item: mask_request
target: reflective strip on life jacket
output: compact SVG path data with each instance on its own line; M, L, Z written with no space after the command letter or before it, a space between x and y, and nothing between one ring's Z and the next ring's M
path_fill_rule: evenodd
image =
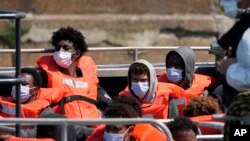
M6 104L1 103L0 105L1 107L1 111L0 115L3 115L1 113L9 115L10 117L14 117L16 114L16 108L14 107L9 106L11 105L7 106ZM15 106L15 104L12 105Z
M72 87L79 88L87 89L86 88L88 87L88 83L79 81L75 81L71 79L64 78L63 81L63 83L68 85Z

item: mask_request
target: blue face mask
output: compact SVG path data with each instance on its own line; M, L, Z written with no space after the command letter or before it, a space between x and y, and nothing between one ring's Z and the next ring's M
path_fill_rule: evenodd
M173 83L177 84L178 83L183 79L182 74L183 70L176 69L172 68L168 68L167 71L167 80Z
M103 139L106 141L124 141L124 138L126 134L131 128L130 126L123 134L115 133L108 132L104 131Z
M143 99L147 92L148 92L149 88L149 83L147 82L132 82L131 87L131 88L135 95L141 99Z
M238 0L220 0L220 4L223 8L225 15L231 18L235 18L237 16L238 12L238 5L237 7Z
M105 141L123 141L124 139L124 135L122 134L114 133L110 133L105 131L103 137Z

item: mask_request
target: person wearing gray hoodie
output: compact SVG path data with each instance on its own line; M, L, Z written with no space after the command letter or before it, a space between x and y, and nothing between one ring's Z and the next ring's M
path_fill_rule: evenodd
M127 94L132 95L138 99L141 103L141 106L143 110L143 117L148 117L160 119L168 118L169 99L177 99L183 96L184 92L184 90L180 87L178 88L173 84L162 83L158 82L156 74L152 64L145 60L140 60L133 62L130 66L128 72L128 87L126 87L121 93L120 91L120 95L125 95Z
M204 94L206 89L211 87L216 84L217 80L213 77L200 74L195 74L195 55L193 51L190 47L186 46L185 46L172 50L167 53L165 61L166 67L166 71L157 78L159 82L170 83L172 83L183 88L185 91L185 97L184 97L177 102L179 113L182 114L182 110L190 99L195 96L199 96Z

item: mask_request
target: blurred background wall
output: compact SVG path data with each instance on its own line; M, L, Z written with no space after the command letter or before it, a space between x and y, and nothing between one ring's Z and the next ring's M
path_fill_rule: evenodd
M125 46L210 46L213 42L230 28L235 21L226 17L219 10L218 0L69 0L0 0L0 9L27 12L26 18L22 20L22 27L26 29L25 33L22 37L22 48L51 48L50 41L51 33L61 27L67 26L71 26L81 31L86 38L89 47ZM86 55L91 55L98 64L112 64L131 63L132 53L128 51L117 51L115 52L90 52ZM143 58L153 63L164 63L166 51L144 51L139 54L139 58ZM22 66L34 66L36 58L45 54L22 54ZM196 61L214 61L214 55L209 55L207 51L196 51ZM0 54L0 66L12 66L10 59L10 54ZM0 37L4 32L12 21L4 20L0 20ZM0 39L1 48L9 48L6 44L5 46ZM15 40L10 37L10 40Z

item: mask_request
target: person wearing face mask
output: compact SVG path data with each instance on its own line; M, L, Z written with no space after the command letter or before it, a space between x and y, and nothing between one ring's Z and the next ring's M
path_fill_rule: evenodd
M157 78L159 82L170 83L172 83L184 89L185 91L184 97L181 98L175 101L178 107L179 114L182 114L182 108L184 108L191 97L195 96L199 96L203 94L204 94L205 90L212 87L216 84L217 80L213 77L200 74L195 74L195 55L193 51L190 47L184 46L176 49L172 50L167 53L165 61L166 67L166 72L163 73Z
M63 27L53 33L51 40L53 45L55 49L53 56L44 56L38 59L37 62L38 66L46 72L47 76L47 86L53 88L59 88L63 89L67 93L64 97L53 109L58 113L65 113L68 118L100 118L101 115L99 110L96 108L97 92L98 79L96 74L97 70L96 66L94 62L90 56L82 55L88 51L88 47L85 41L85 38L82 33L71 27Z
M152 65L148 61L144 60L137 60L130 65L128 72L128 87L127 87L122 91L121 91L119 95L131 95L135 97L141 102L141 106L143 110L143 117L147 117L151 118L162 119L168 118L169 100L172 99L177 99L183 96L184 94L184 90L180 87L170 83L158 83L155 71Z
M58 102L57 97L62 97L63 93L60 89L52 88L41 88L42 82L41 76L40 75L35 69L29 68L22 68L21 71L21 77L25 78L25 82L21 84L20 91L21 111L22 117L38 117L40 113L43 109L47 107L51 104ZM15 117L15 111L16 91L16 86L14 85L11 92L11 97L0 97L0 106L2 107L0 110L0 115L4 117Z
M150 141L154 140L161 141L166 141L167 139L165 135L157 129L151 125L147 124L138 124L134 125L101 125L96 128L89 136L86 141ZM134 97L132 96L125 95L121 96L118 96L114 98L112 103L108 106L104 113L106 119L107 118L138 118L138 121L142 114L142 110L140 106L140 102Z
M222 87L222 97L223 105L227 108L230 104L235 96L238 94L238 90L237 90L228 84L225 77L228 66L236 62L236 56L240 40L242 39L243 35L250 26L250 1L248 0L221 0L220 3L223 8L225 12L225 15L235 19L236 21L234 25L224 34L219 38L217 42L212 45L211 48L210 52L218 56L218 52L224 52L219 54L222 58L217 62L217 66L216 67L221 77Z

